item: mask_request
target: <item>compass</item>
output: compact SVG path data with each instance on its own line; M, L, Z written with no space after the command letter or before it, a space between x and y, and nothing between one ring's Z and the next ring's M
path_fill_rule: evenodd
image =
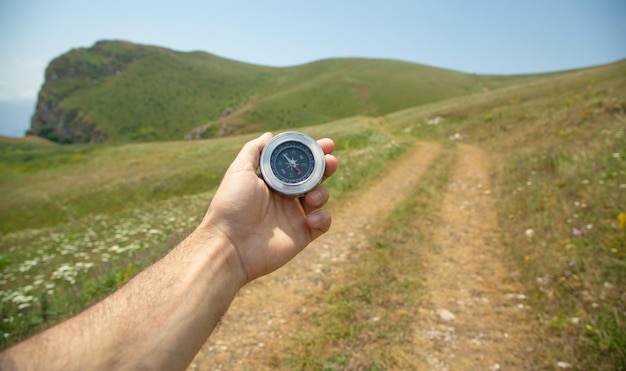
M261 154L260 167L263 178L267 185L278 193L290 197L302 196L315 188L322 180L325 169L324 152L318 143L308 135L298 132L286 132L273 137L264 147Z

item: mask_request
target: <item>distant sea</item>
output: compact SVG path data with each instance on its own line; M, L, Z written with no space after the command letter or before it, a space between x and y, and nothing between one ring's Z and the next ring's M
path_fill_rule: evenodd
M0 135L12 137L22 137L29 128L32 114L33 116L35 105L35 101L20 100L18 101L0 101Z

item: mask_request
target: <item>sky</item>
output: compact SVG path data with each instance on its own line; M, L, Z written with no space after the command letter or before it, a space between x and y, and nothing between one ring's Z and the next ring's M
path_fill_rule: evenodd
M241 0L109 1L97 2L81 0L0 0L0 135L20 136L29 125L37 94L43 83L45 68L52 59L74 48L89 47L99 40L113 39L160 46L180 51L206 51L223 57L251 63L272 66L290 66L332 57L360 57L402 60L471 73L488 74L519 74L558 71L604 64L626 58L626 0L529 0L523 1L489 0L390 0L380 1L326 0L302 2L282 0L247 1Z

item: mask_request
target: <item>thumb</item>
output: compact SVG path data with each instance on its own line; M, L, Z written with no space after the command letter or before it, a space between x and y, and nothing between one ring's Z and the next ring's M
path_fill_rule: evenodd
M260 136L246 143L242 148L230 167L236 170L249 170L256 171L259 165L260 159L260 154L263 148L272 137L272 133L266 132Z

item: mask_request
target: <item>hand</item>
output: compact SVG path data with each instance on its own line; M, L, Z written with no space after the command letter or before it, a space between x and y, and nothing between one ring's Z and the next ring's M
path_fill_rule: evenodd
M266 133L245 145L229 168L214 197L200 228L214 229L227 240L238 256L242 269L244 284L273 271L285 264L294 257L312 241L330 229L331 219L329 211L319 209L328 201L329 191L323 186L319 186L302 198L287 198L271 191L256 172L259 165L261 151L273 134ZM318 141L324 152L326 164L325 179L335 172L338 165L337 160L331 153L335 147L331 139L323 139Z

